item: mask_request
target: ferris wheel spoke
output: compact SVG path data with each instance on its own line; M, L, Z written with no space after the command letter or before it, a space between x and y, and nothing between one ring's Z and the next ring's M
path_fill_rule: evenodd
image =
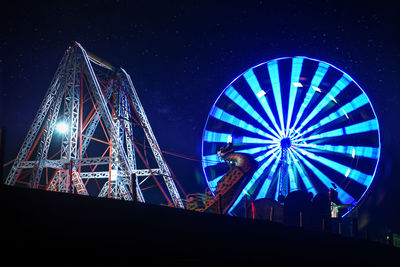
M342 203L355 204L356 202L354 198L343 189L335 183L327 176L316 167L312 164L306 159L298 152L295 149L294 152L303 163L312 171L325 186L327 189L331 188L333 184L337 187L335 189L338 193L338 198Z
M273 145L264 146L258 146L253 148L247 149L237 150L234 152L238 153L242 153L249 154L253 155L263 151L269 150L278 146L280 146L277 144L271 144Z
M308 178L309 176L304 172L306 172L303 166L303 164L300 160L296 158L292 151L292 149L289 149L289 154L292 159L294 163L293 165L295 166L305 187L307 191L313 193L313 195L316 195L317 193L316 189L314 187L311 182Z
M253 175L251 179L246 185L244 189L239 195L238 197L232 206L229 211L229 213L234 210L234 209L242 199L246 193L247 195L248 193L254 184L261 176L264 172L265 170L273 161L275 158L275 161L279 161L279 158L280 150L277 150L273 155L272 157L271 157L261 165L261 167L257 169L257 170Z
M299 57L297 57L292 59L291 79L290 88L289 100L287 118L286 131L286 135L284 136L288 136L289 132L290 125L292 117L293 109L295 100L297 93L298 87L302 87L302 86L299 82L301 72L304 59L305 58Z
M273 61L268 63L267 62L268 67L268 71L270 76L271 85L273 90L273 93L277 109L282 132L284 132L285 131L283 115L282 102L279 72L278 63L277 61Z
M370 120L362 122L342 128L336 129L307 137L302 139L303 141L320 139L325 141L327 137L328 138L331 138L346 135L348 135L364 133L372 131L377 131L378 129L378 123L376 119L376 118Z
M219 159L217 154L210 154L212 155L207 155L202 158L204 168L211 166L217 165L217 164L221 163L221 160Z
M299 130L302 128L312 119L323 109L332 101L336 102L336 101L335 97L344 89L351 83L351 79L348 75L344 74L342 76L335 84L331 89L318 104L312 111L308 116L300 125Z
M379 148L377 147L354 146L331 145L308 144L307 144L298 144L297 147L316 149L325 152L325 151L337 153L342 154L349 156L353 158L358 157L362 157L374 159L377 159L379 155Z
M322 91L317 87L319 87L321 82L325 76L330 66L325 63L321 62L320 61L318 68L315 73L311 81L311 83L303 102L301 105L296 117L295 121L292 127L292 129L294 129L301 118L305 109L306 109L317 90Z
M278 164L280 160L279 157L276 157L273 165L269 172L269 173L264 182L257 195L256 199L263 198L265 198L269 188L273 179L274 174L277 168Z
M217 119L230 124L236 127L238 127L250 132L257 134L261 136L266 137L269 139L277 141L278 140L276 137L269 134L240 119L219 108L215 106L212 110L210 114L210 116L211 116Z
M260 85L252 69L251 69L244 73L243 75L250 87L265 111L269 118L273 124L273 125L279 134L279 135L283 135L283 132L277 124L277 123L273 114L265 97L265 91L261 89Z
M295 175L294 170L292 165L289 165L288 167L289 183L289 190L290 192L295 191L300 189L296 178Z
M278 141L256 138L246 136L242 136L238 137L228 133L224 133L209 131L206 130L204 134L204 141L208 142L217 143L226 143L231 142L237 144L276 144L279 142Z
M358 109L367 104L368 104L368 98L364 95L366 94L362 94L357 97L353 99L353 100L337 110L337 111L333 112L324 118L319 122L311 126L306 130L301 134L303 135L317 129L344 116L345 116L348 120L349 118L348 114Z
M208 182L209 186L212 191L213 192L214 192L216 188L218 183L224 175L221 175L212 180Z
M243 98L241 94L236 91L233 86L230 86L225 92L224 94L229 98L247 113L263 126L276 137L278 138L280 137L278 133L273 129L270 126L247 101Z
M260 162L265 159L270 157L274 157L273 153L274 153L280 148L278 147L274 147L274 148L261 155L254 159L258 162Z
M372 181L372 175L369 175L361 172L355 169L353 169L347 166L337 162L315 154L300 148L297 148L301 153L309 158L319 162L337 172L343 175L347 178L349 178L365 186L368 186Z

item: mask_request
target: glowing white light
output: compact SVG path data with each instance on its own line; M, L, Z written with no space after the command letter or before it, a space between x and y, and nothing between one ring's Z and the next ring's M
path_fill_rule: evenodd
M349 117L344 109L342 109L343 112L347 119L349 119Z
M62 134L64 134L68 132L69 131L69 127L67 123L63 121L59 122L56 125L56 131Z
M329 94L328 96L336 103L337 103L336 99L331 95Z
M355 149L353 148L352 154L352 158L355 158Z
M267 93L263 90L260 91L256 94L258 98L259 98L265 95Z
M232 143L232 137L230 134L227 139L227 143Z
M348 177L350 173L350 169L348 169L345 175L346 179Z
M315 91L322 92L321 89L317 88L319 87L312 86L312 87Z
M293 85L296 87L303 87L301 83L299 82L293 82Z

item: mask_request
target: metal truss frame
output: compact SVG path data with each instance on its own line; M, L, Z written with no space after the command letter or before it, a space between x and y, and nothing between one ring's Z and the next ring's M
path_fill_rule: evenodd
M152 177L170 205L180 208L185 208L174 181L173 175L164 158L130 77L124 69L96 73L92 63L99 64L90 57L82 46L76 42L64 55L16 158L5 181L6 185L27 184L33 188L41 188L45 186L47 190L89 195L86 185L89 180L105 180L98 196L146 202L140 185L151 176ZM158 168L151 168L144 158L136 144L132 122L132 116L143 131L153 155ZM49 156L49 148L52 141L57 122L60 118L68 124L69 130L62 135L59 160ZM93 140L106 144L107 148L101 156L89 157L87 148ZM93 136L100 125L107 140L103 141ZM83 106L87 102L92 103L92 107L84 120ZM163 188L155 175L163 177L169 196ZM137 155L147 168L143 169L137 169ZM27 176L20 173L30 171L29 182L21 181ZM52 176L48 182L48 170L54 170ZM99 172L95 169L102 164L104 169ZM84 100L84 88L89 96ZM43 185L44 169L46 174L46 181ZM90 168L91 171L82 171L82 168ZM108 171L103 171L108 166Z

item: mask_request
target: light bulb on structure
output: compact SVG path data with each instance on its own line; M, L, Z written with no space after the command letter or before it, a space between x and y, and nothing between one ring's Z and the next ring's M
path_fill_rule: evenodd
M62 121L56 124L56 131L61 134L64 134L68 132L69 130L69 126L66 122Z

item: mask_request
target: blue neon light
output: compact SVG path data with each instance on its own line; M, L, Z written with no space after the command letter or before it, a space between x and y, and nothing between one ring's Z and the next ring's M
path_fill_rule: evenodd
M282 105L281 92L279 76L278 62L276 61L272 61L267 63L269 73L275 101L278 112L280 124L281 124L281 128L282 132L284 131L285 127L284 128L283 115Z
M297 94L297 86L294 85L299 82L300 76L304 58L300 57L297 57L292 59L292 70L291 77L290 90L289 101L287 118L286 137L288 134L291 120L292 116L295 99L295 98Z
M323 119L318 123L313 125L303 132L303 134L314 130L326 124L334 121L337 119L345 116L348 117L348 114L367 104L368 104L368 100L366 96L363 94L361 94L350 102L345 105L329 115Z
M300 107L299 111L297 114L295 122L293 126L293 128L296 126L302 116L304 111L308 106L316 91L314 88L318 88L319 87L322 80L325 76L330 66L326 64L326 63L320 62L317 70L315 74L312 79L311 84L302 104Z
M281 134L282 134L282 132L276 122L275 117L272 112L266 99L265 96L258 97L259 94L262 90L258 81L252 69L251 69L244 73L243 75L250 87L265 111L277 131Z
M305 57L275 59L261 64L246 71L225 88L210 111L209 117L216 119L208 120L203 135L203 145L202 152L204 175L210 175L207 182L212 192L223 175L216 177L216 165L220 162L216 154L216 148L229 141L237 148L236 152L253 155L259 166L228 212L236 215L245 195L250 195L254 199L270 196L276 197L280 194L279 173L283 172L290 191L305 190L314 194L325 192L335 184L339 195L339 200L345 204L357 204L369 188L374 178L380 155L380 137L378 120L369 99L359 85L348 75L341 70L327 63ZM267 68L270 80L261 80L265 75L255 76L258 67ZM283 149L287 149L288 164L280 164ZM348 179L354 180L358 183L347 183ZM283 138L289 138L289 149L286 142ZM249 133L242 137L243 129ZM243 85L241 77L248 83ZM349 100L342 104L344 98ZM318 66L315 72L316 61Z
M243 191L240 194L230 209L229 212L233 211L234 209L237 205L242 199L246 193L250 191L251 188L254 184L260 177L263 173L266 168L271 164L274 159L276 163L279 159L280 152L279 150L271 156L267 161L263 163L259 169L254 173L251 179L247 184Z
M312 164L302 156L296 150L295 152L297 155L307 167L311 169L311 170L320 180L326 187L328 189L332 187L332 183L336 185L336 190L338 193L338 199L343 203L354 204L356 203L355 199L339 186L331 181L328 177Z
M211 192L215 192L216 188L218 183L224 175L222 175L218 177L213 180L208 182L209 185L211 190L213 191Z
M371 119L373 120L366 121L349 126L342 128L333 130L319 134L313 135L307 138L304 138L304 140L308 140L319 139L336 137L344 135L349 135L362 133L379 130L378 129L378 124L376 119Z
M279 134L273 129L270 126L254 109L234 88L235 87L231 86L229 87L228 87L224 94L245 111L257 121L261 124L269 131L277 137L279 138Z
M244 121L239 119L236 117L230 114L215 106L209 115L215 118L230 124L234 125L243 129L247 131L255 133L273 140L277 140L277 138L263 131Z
M330 103L339 93L351 83L351 79L348 75L344 74L343 75L332 88L325 96L321 101L313 110L310 114L301 124L300 128L304 127L307 123L317 115L322 109L326 107L326 105Z
M322 151L326 151L345 154L348 156L357 157L362 157L374 159L377 159L379 155L379 148L375 147L352 146L332 145L306 144L308 145L302 144L297 145L300 147L306 147L316 149L318 149Z
M334 161L304 150L299 148L297 149L304 155L323 164L337 172L338 172L349 178L350 178L366 186L370 184L372 180L372 175L368 175L344 165Z
M310 181L307 174L305 174L305 170L303 169L301 161L300 161L294 156L292 151L290 150L289 149L289 154L293 161L293 162L297 162L297 164L294 164L299 174L301 179L304 184L307 191L313 193L313 195L316 195L317 193L316 189L314 187Z
M276 158L274 163L260 190L256 198L257 199L266 197L266 195L271 184L273 177L274 174L277 168L279 161L280 161L279 158Z

